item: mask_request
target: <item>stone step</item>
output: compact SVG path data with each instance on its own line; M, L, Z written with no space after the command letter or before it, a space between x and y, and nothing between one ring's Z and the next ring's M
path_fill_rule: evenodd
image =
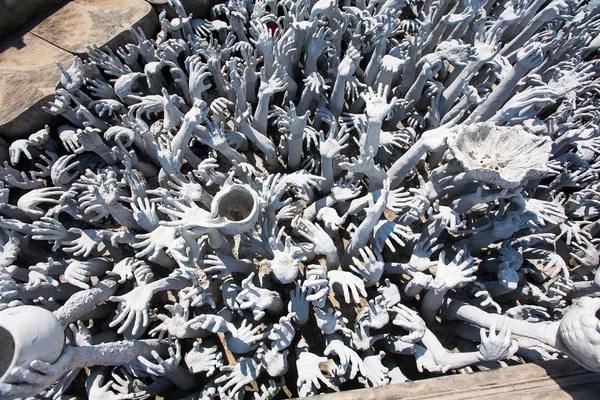
M134 27L141 27L148 37L154 37L158 30L158 17L150 4L143 0L72 0L25 33L13 35L6 40L0 43L0 136L10 141L24 137L42 128L53 119L41 109L52 99L54 90L59 83L61 75L56 65L56 61L60 61L68 69L73 61L73 55L86 56L87 45L108 46L114 49L134 39L128 29Z
M133 37L129 30L133 28L141 27L144 31L154 36L158 31L158 19L151 5L143 0L74 0L58 10L32 29L31 33L66 51L79 56L86 56L87 46L97 45L99 47L106 45L112 48L116 48L132 41Z
M62 75L55 64L57 60L70 67L73 60L73 55L61 49L30 33L27 33L10 41L3 41L0 48L0 136L8 139L26 136L42 127L51 120L51 116L43 111L42 107L54 98L54 91Z

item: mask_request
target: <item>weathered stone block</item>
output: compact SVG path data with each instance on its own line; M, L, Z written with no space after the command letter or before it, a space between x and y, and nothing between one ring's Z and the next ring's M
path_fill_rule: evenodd
M0 48L0 124L0 135L8 139L23 137L41 128L52 119L41 108L54 98L54 91L60 81L61 75L56 65L56 61L60 61L67 68L71 65L73 57L71 53L85 57L88 45L96 44L100 47L107 45L113 49L134 40L129 30L132 27L141 27L150 38L158 32L158 19L152 7L145 0L74 0L58 10L24 36L3 44Z
M158 31L158 19L151 5L143 0L74 0L50 16L32 30L34 34L63 49L81 56L85 56L88 46L95 44L100 47L105 45L114 48L134 40L129 30L132 27L141 27L147 35L153 37Z
M43 127L50 119L50 115L43 111L42 107L54 98L54 91L60 80L61 74L56 65L57 60L68 66L72 64L73 55L29 33L28 33L21 37L2 43L0 50L0 135L8 139L13 139L26 136Z

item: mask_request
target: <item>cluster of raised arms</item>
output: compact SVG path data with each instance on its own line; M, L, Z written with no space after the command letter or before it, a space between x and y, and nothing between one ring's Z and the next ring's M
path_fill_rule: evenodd
M15 310L23 323L36 324L28 312L43 310L64 335L56 356L1 363L0 398L70 398L86 391L89 399L140 399L157 395L173 399L271 399L277 395L298 396L406 381L405 372L416 368L438 374L472 370L482 363L512 364L568 356L591 370L600 371L599 273L600 159L600 0L229 0L212 8L209 20L188 15L179 0L170 0L171 11L160 13L160 33L150 39L140 30L131 31L136 41L116 50L89 48L89 58L63 68L62 86L46 111L69 122L13 142L0 173L0 321Z

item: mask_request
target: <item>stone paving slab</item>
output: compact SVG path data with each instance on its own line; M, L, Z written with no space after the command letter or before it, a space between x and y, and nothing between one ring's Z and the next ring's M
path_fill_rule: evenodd
M100 47L108 46L114 49L128 42L132 42L133 38L129 30L133 27L141 27L148 37L154 37L159 28L158 17L150 4L143 0L74 0L65 4L54 13L23 35L17 33L0 43L0 136L10 140L23 137L44 127L52 118L41 109L54 98L53 93L60 81L61 75L56 65L56 61L60 61L68 70L75 54L86 58L87 46L94 44Z
M120 47L127 42L133 41L133 37L129 31L131 27L140 27L150 36L154 36L158 31L158 19L154 10L150 4L143 0L73 0L55 12L31 30L33 34L67 51L80 56L85 56L88 47L94 44L100 47L106 45L112 48Z
M61 78L61 74L56 65L57 60L67 66L71 65L73 58L71 54L29 33L9 41L5 41L0 44L0 135L4 137L23 137L41 128L50 121L51 116L43 111L42 107L54 98L54 91Z

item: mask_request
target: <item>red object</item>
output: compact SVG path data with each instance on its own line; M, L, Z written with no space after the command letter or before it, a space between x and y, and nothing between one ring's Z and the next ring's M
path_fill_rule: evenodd
M279 27L278 26L275 22L267 22L266 25L267 27L270 31L272 36L274 36L276 32Z

